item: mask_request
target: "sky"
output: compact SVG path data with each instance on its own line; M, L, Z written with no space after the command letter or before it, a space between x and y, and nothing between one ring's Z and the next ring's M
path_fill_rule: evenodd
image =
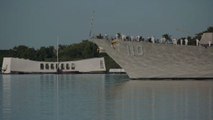
M37 49L43 46L56 46L57 42L57 36L59 39L59 44L68 45L74 43L78 43L89 38L89 32L91 28L91 17L94 16L93 34L103 33L102 34L114 35L119 32L128 35L141 35L145 37L153 36L159 38L166 33L170 34L173 38L177 38L187 36L192 36L207 29L209 26L213 26L213 0L0 0L0 49L9 49L19 45L26 45Z

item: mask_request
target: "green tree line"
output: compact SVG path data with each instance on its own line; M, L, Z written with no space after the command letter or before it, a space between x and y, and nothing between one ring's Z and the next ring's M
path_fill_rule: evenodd
M97 45L87 40L83 40L82 42L76 44L64 45L59 45L59 61L67 61L78 60L96 57L104 57L107 70L109 70L109 68L120 68L120 66L110 57L105 53L98 53L97 49L98 49ZM46 47L42 47L38 49L30 48L24 45L20 45L8 50L0 50L0 67L2 66L3 58L4 57L14 57L28 59L38 61L57 61L57 57L56 56L57 52L55 47L53 46Z

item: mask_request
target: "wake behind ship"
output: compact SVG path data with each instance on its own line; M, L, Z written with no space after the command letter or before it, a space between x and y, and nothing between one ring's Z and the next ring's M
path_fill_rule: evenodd
M159 43L153 43L142 41L128 41L120 39L110 40L102 38L103 39L93 38L91 41L98 45L99 47L103 48L105 52L115 60L126 72L131 79L206 79L213 78L213 48L211 44L213 41L213 33L204 34L199 44L203 44L204 45L197 46L183 45ZM208 42L210 42L209 46L207 48Z

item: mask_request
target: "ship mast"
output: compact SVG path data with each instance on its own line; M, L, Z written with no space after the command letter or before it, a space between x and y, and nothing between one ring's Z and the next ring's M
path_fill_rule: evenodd
M91 20L90 27L89 37L91 38L94 31L93 32L94 27L94 23L93 25L95 12L93 9Z

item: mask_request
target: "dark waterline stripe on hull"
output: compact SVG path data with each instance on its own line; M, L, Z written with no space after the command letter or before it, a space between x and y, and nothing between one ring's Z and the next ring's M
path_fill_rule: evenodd
M187 77L189 78L185 77L187 78L129 78L132 80L213 80L213 77L199 77L195 78Z

